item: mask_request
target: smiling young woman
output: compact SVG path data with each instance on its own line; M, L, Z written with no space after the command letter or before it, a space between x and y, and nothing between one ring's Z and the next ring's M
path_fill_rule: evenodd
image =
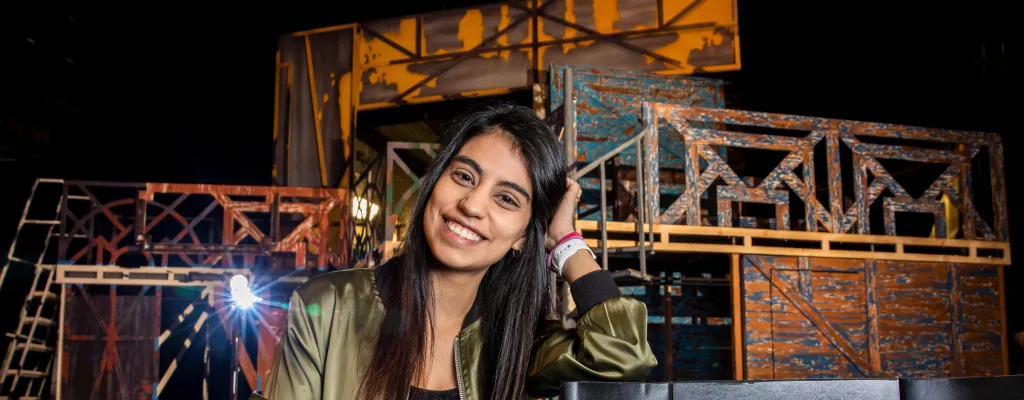
M331 272L310 280L291 295L287 324L265 391L253 394L252 399L515 399L556 395L562 381L642 381L657 363L646 340L647 309L641 301L621 296L609 273L599 268L591 251L573 230L574 211L580 194L580 186L567 178L565 154L549 128L527 107L496 105L467 112L446 132L436 158L425 175L401 249L395 257L376 268ZM570 330L543 318L555 306L547 288L557 273L569 283L580 316L576 329Z

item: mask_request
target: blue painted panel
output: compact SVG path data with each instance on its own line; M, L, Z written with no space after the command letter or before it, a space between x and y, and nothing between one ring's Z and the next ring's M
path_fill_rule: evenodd
M643 126L641 122L641 101L662 102L712 108L724 108L724 82L720 80L693 77L667 76L612 69L593 68L582 66L551 65L549 92L550 106L552 111L562 106L564 95L564 69L572 66L574 77L574 89L577 99L577 151L580 161L590 162L638 133ZM664 121L659 126L659 155L661 168L684 169L686 155L681 136ZM636 151L629 151L617 159L623 165L636 165ZM721 156L725 155L723 146L720 150Z

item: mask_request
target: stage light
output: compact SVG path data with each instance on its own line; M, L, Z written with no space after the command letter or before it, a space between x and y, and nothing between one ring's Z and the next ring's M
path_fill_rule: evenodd
M380 207L376 204L370 203L365 199L357 196L353 198L352 211L354 216L357 220L366 220L368 215L371 220L378 214Z
M234 275L229 281L231 299L235 306L242 309L249 309L256 303L263 300L263 299L255 295L248 286L248 279L243 275Z

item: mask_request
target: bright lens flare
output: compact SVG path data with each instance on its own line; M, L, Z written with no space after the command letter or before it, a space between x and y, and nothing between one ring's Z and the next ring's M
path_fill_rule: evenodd
M231 299L235 306L242 309L250 309L254 304L263 300L262 298L255 295L248 286L248 279L243 275L235 275L230 279L229 283Z

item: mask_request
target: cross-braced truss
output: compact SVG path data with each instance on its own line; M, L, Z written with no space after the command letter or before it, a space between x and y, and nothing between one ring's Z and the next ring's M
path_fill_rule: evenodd
M648 196L647 212L658 217L650 245L657 251L707 252L949 262L1008 265L1010 261L1001 140L998 135L885 124L722 109L691 107L654 102L643 105L647 131L655 129L665 120L681 137L685 145L685 190L663 210L657 196ZM718 154L720 146L775 152L782 160L761 176L742 176ZM885 164L893 161L923 163L940 171L930 181L900 182ZM742 215L735 215L736 203L765 204L775 209L770 229L762 229ZM931 235L914 225L897 230L896 213L924 213L930 216ZM635 232L636 227L626 222L610 223L603 228L594 221L581 221L577 228L591 235L602 228L615 233ZM802 202L802 233L792 229L792 204ZM989 195L976 189L980 176L988 176ZM880 213L884 229L872 229L872 212ZM815 156L822 155L827 178L819 179L815 164L823 161ZM635 242L619 240L610 247L635 247ZM648 192L661 193L658 180L651 180ZM852 187L844 191L844 173L852 176ZM947 214L961 221L949 226ZM657 172L658 156L651 159ZM842 149L849 150L849 156L841 156ZM921 193L912 195L911 185Z
M334 189L153 183L141 184L68 181L65 185L65 198L76 196L90 200L82 207L66 204L61 213L59 259L76 264L213 266L235 267L304 268L344 267L349 265L348 199L346 190Z

